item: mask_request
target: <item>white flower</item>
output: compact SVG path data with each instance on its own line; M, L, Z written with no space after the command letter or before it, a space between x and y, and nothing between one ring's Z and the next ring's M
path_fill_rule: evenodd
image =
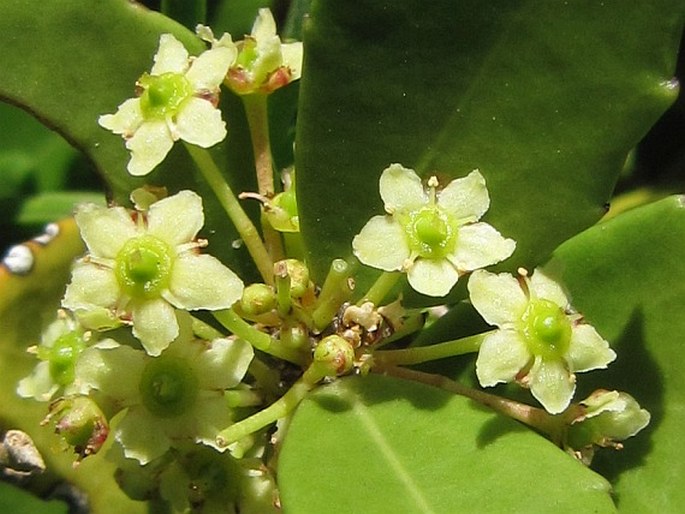
M17 388L17 395L26 398L33 398L39 401L50 401L60 389L66 395L70 394L71 389L75 376L75 365L85 348L90 335L71 317L65 311L60 311L57 319L50 324L42 333L40 345L34 350L40 361L29 376L20 381Z
M179 329L174 307L186 310L216 310L228 308L242 296L243 282L229 269L212 256L199 254L198 249L206 243L194 240L204 221L201 197L190 191L182 191L177 194L152 204L147 212L132 212L122 207L105 208L94 204L85 204L78 207L75 217L89 253L76 263L62 305L76 314L84 325L93 329L109 329L123 322L132 324L134 333L149 354L158 355L178 335Z
M489 197L483 176L476 169L465 177L453 180L443 189L436 192L437 178L431 177L426 190L415 172L398 164L393 164L383 171L380 180L380 192L388 215L372 217L352 242L355 256L364 264L387 271L407 271L409 284L418 292L431 296L444 296L451 290L461 276L471 271L496 263L509 257L515 249L515 241L505 238L489 224L478 221L489 208Z
M115 114L101 115L98 121L101 126L123 136L131 153L128 171L135 176L146 175L164 159L176 140L182 139L192 144L207 148L223 140L226 136L225 124L216 106L220 86L230 65L234 62L237 52L236 46L222 45L206 51L196 58L191 58L183 45L170 34L162 34L159 46L150 74L143 74L137 83L142 92L139 97L126 100Z
M500 329L486 336L481 346L476 365L477 376L482 386L486 387L515 380L530 388L534 397L552 414L560 413L568 407L575 390L575 373L604 368L617 357L615 353L593 327L583 322L582 317L573 311L561 286L537 269L529 279L524 273L519 280L508 274L493 274L480 269L471 275L468 285L472 304L489 324L496 325Z
M113 431L115 439L121 446L127 458L137 459L142 465L162 456L170 447L183 447L190 443L200 443L218 449L215 440L218 432L232 423L232 412L224 396L225 391L238 385L243 378L253 357L252 346L242 340L216 339L210 343L181 336L158 357L152 357L144 352L123 345L109 344L89 353L80 360L77 369L78 379L83 395L95 389L119 407L127 410Z
M250 35L238 43L239 53L235 62L229 69L226 83L234 91L239 94L248 94L257 92L269 93L300 78L301 74L303 54L302 42L282 43L277 33L275 21L271 12L268 8L263 8L259 11Z

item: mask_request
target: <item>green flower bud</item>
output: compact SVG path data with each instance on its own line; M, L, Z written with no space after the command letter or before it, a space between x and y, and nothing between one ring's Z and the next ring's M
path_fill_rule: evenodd
M85 396L59 399L51 405L50 412L44 423L54 419L56 433L63 437L67 444L74 447L74 451L79 456L79 460L98 452L107 438L109 431L109 427L105 416L93 400Z
M343 375L351 371L354 365L355 357L354 347L347 340L340 336L336 335L330 335L321 340L317 345L314 352L314 361L324 367L327 376L338 376Z
M300 298L309 290L310 286L309 271L306 265L301 261L294 259L287 259L279 262L275 266L277 276L282 270L285 265L285 271L290 278L290 296L295 299Z
M272 311L276 306L276 295L272 287L262 283L256 283L248 286L243 290L243 294L240 301L240 306L243 312L249 316L257 316Z

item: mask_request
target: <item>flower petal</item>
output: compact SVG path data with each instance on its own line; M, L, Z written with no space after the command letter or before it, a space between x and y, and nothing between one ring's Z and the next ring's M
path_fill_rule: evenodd
M17 386L16 392L20 397L27 398L33 398L38 401L49 401L60 387L52 378L49 367L49 362L45 361L41 361L36 366L30 375L20 380Z
M451 214L462 223L478 221L488 209L490 201L484 178L477 169L475 170L465 177L452 180L443 190L438 193L438 205Z
M294 42L281 45L282 61L283 65L289 68L291 75L291 81L297 80L301 77L303 57L303 42Z
M519 321L525 312L528 302L527 298L515 277L507 273L495 274L482 270L478 270L473 272L469 279L468 286L471 302L475 308L488 324L501 327Z
M141 406L133 406L125 415L116 427L114 435L116 440L122 447L126 458L137 459L142 466L163 455L170 448L170 442L163 430L165 419L156 418L151 415Z
M468 272L497 263L511 256L516 247L515 241L504 237L490 225L486 223L479 222L458 227L455 249L448 258L461 272Z
M121 104L115 114L109 114L101 115L98 119L98 124L102 127L107 129L126 138L131 137L144 121L143 115L140 106L140 98L133 98L127 100Z
M454 267L449 261L442 259L426 259L420 258L412 263L407 273L408 281L412 288L418 292L430 296L437 297L446 296L457 282L460 275Z
M177 115L176 120L176 129L179 136L183 140L201 147L206 148L213 146L223 140L227 135L226 125L221 116L221 111L213 106L209 101L199 98L194 97L187 100Z
M409 211L418 209L429 203L429 198L425 191L420 178L413 170L406 168L399 164L392 164L381 173L379 184L379 190L387 212L392 213L398 210L405 210Z
M89 394L92 389L98 390L103 394L124 406L138 403L140 398L139 387L140 378L145 365L146 353L128 346L115 343L111 340L106 340L84 350L77 363L76 368L74 387L80 394Z
M525 343L517 332L513 330L498 330L486 336L479 350L476 366L476 373L482 387L490 387L502 382L507 383L513 381L522 368L529 362L532 357Z
M266 8L260 8L252 28L251 35L253 37L257 40L270 38L276 35L276 23L270 9Z
M563 309L567 310L571 306L568 297L561 285L547 276L541 268L537 268L532 275L530 279L530 284L531 298L544 299L551 301L558 305Z
M364 264L387 271L396 271L401 270L406 260L410 257L410 250L406 240L405 232L401 225L390 216L374 216L368 221L359 234L355 236L352 242L353 252L358 259Z
M566 358L572 371L581 372L597 369L604 369L610 363L616 359L616 354L609 346L608 342L602 338L592 326L587 324L580 324L573 327L569 348Z
M134 306L132 310L133 326L133 335L140 340L147 353L152 356L159 356L179 334L179 327L173 307L164 300L160 298L142 302Z
M90 203L77 205L75 216L75 220L80 230L81 236L92 255L108 259L114 259L119 251L129 238L136 236L136 227L128 211L122 207L109 208Z
M204 224L204 215L201 197L192 191L184 190L174 195L153 203L149 208L147 230L148 234L154 235L173 247L192 241Z
M131 159L128 164L127 169L132 176L141 176L146 175L162 162L172 147L174 140L165 120L145 121L132 137L126 141L126 148L131 151Z
M178 255L174 262L169 287L169 294L163 293L169 302L178 308L188 310L195 310L199 309L216 310L229 308L242 296L243 284L239 277L217 259L209 255L199 255L189 252Z
M238 49L234 46L218 46L204 52L193 61L185 77L190 83L194 91L198 92L207 91L213 92L217 90L223 81L227 73L229 67L237 57Z
M231 340L222 338L213 340L210 348L203 351L192 361L191 365L199 371L197 375L200 383L200 388L208 390L224 390L234 387L242 381L253 358L254 354L252 346L244 340L239 339Z
M110 309L115 307L119 297L119 285L112 270L86 261L81 260L76 262L72 271L72 279L66 289L65 295L62 301L62 306L72 311L87 310L99 307Z
M537 358L529 373L529 386L533 395L543 406L550 414L557 414L563 412L569 405L575 391L575 375L568 370L563 362L555 360L545 360L541 358Z
M216 438L219 432L231 424L231 411L227 406L223 397L218 396L213 398L207 398L197 403L196 407L193 411L192 419L193 429L190 433L194 437L194 441L211 447L221 452L227 448L216 445Z
M188 68L189 55L183 44L170 34L162 34L160 38L159 47L154 59L154 64L151 70L151 75L161 75L165 73L184 73Z

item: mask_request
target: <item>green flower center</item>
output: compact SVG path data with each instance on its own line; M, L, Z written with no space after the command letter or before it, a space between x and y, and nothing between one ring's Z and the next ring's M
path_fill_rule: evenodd
M557 359L561 357L568 351L572 330L570 321L562 308L549 300L541 299L530 303L522 319L524 333L530 350L533 354L549 359Z
M197 377L185 360L174 357L153 357L143 370L139 388L142 398L142 402L149 412L162 418L179 416L187 411L194 403L198 393L198 384Z
M115 263L115 275L121 288L132 298L147 299L158 297L163 290L168 287L173 258L171 248L163 241L153 236L147 235L128 240L116 256Z
M145 74L139 79L139 83L144 90L140 98L140 104L143 115L146 119L153 118L164 118L168 115L172 115L176 113L184 101L193 95L193 89L188 80L183 75L169 72L158 76L154 75Z
M75 364L80 354L85 347L85 343L80 334L76 332L69 332L59 337L50 348L45 360L48 360L50 376L55 382L61 386L65 386L72 383L75 377Z
M410 214L410 219L405 226L408 236L411 249L418 253L422 258L442 258L452 250L456 242L456 233L453 229L453 223L446 213L435 206L429 206Z

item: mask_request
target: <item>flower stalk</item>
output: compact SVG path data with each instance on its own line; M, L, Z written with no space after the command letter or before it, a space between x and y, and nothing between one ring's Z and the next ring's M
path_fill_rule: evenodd
M382 350L374 353L374 361L384 366L393 365L413 365L440 359L477 352L482 342L488 333L484 333L428 346L412 347L396 350Z
M263 279L268 284L273 284L273 264L271 258L254 225L240 205L238 200L208 151L193 145L185 144L186 148L229 217L243 240Z

